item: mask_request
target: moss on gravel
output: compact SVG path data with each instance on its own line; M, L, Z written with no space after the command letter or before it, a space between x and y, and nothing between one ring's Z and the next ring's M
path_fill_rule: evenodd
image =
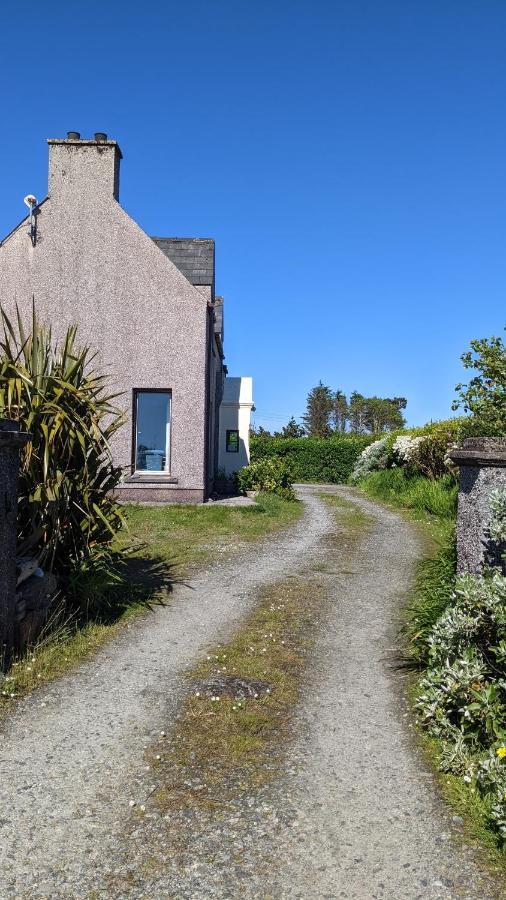
M150 750L149 757L163 783L156 793L156 804L163 809L173 805L205 801L213 805L222 803L230 787L230 776L239 773L244 790L249 790L275 775L284 741L289 734L291 713L300 693L302 675L320 618L325 594L324 585L314 578L297 577L284 580L262 591L257 607L231 642L212 648L206 658L187 674L190 681L226 674L266 681L270 686L270 692L262 697L239 700L227 697L213 700L190 691L171 739L171 750L164 764L155 758L160 754ZM178 788L189 779L205 786L196 793Z

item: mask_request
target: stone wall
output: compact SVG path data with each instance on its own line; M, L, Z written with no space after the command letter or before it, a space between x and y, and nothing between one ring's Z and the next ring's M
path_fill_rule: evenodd
M499 488L506 490L506 438L470 438L463 441L462 446L452 452L451 458L460 468L460 483L458 503L457 537L458 573L480 573L486 560L487 548L489 542L487 530L491 520L490 497L493 490Z

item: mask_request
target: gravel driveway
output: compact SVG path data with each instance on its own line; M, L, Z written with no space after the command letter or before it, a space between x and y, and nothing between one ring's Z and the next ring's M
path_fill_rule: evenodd
M125 822L130 818L129 800L141 800L150 789L143 751L176 712L185 687L182 672L202 655L209 643L226 638L249 610L260 587L325 561L330 602L329 618L309 671L310 684L298 715L298 738L289 751L285 774L262 801L259 849L278 853L275 873L265 866L235 882L225 870L182 880L179 886L148 877L120 895L138 898L276 897L411 900L422 898L485 900L502 896L476 869L471 849L457 849L451 837L452 818L438 799L411 739L397 677L387 661L395 636L398 606L420 550L415 535L399 517L359 498L357 502L373 517L374 525L351 560L326 540L336 530L333 514L317 494L323 489L302 488L306 513L296 525L230 561L212 566L188 587L178 586L169 604L137 622L75 672L27 698L2 727L0 774L0 898L104 898L115 895L109 881L124 857Z

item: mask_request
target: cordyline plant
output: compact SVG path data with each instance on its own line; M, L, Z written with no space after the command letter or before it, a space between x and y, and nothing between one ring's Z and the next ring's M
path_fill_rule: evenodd
M33 437L23 454L19 483L19 554L35 556L46 570L52 570L68 585L77 574L94 567L106 566L110 560L112 539L123 524L122 510L111 494L120 480L120 469L113 464L109 440L123 422L123 418L106 389L106 376L98 374L92 367L95 357L88 347L76 347L76 327L69 327L61 344L53 344L51 329L38 323L34 306L30 333L26 333L18 308L15 328L4 311L0 310L4 338L0 342L0 417L17 420Z

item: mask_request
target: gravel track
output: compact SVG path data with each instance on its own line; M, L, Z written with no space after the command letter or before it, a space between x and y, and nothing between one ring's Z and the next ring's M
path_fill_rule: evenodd
M411 732L411 718L403 692L403 675L395 664L400 609L421 550L416 534L399 515L372 503L343 487L337 492L360 506L374 522L352 557L334 550L331 580L331 612L316 655L313 683L300 710L297 731L300 736L288 756L287 767L296 773L284 790L293 814L296 836L283 847L277 882L283 886L281 896L293 898L329 898L401 900L487 900L506 897L506 891L476 868L476 849L457 840L461 829L440 799Z
M440 801L412 738L399 676L391 664L400 604L421 550L416 534L400 517L341 488L328 488L357 503L372 517L373 525L354 552L331 537L335 532L334 516L318 495L324 488L300 488L306 507L303 518L286 532L270 537L233 560L215 565L193 581L191 588L179 586L169 604L136 623L73 674L41 690L22 703L1 731L0 783L0 898L197 898L345 898L395 900L495 900L506 895L477 869L473 848L460 848L452 838L452 815ZM211 823L208 836L200 834L202 858L175 880L147 871L116 894L111 878L122 864L130 798L142 803L150 788L142 751L177 714L177 706L185 690L183 671L203 655L207 644L227 638L252 606L257 591L266 584L315 568L328 588L328 617L308 671L309 683L296 718L296 740L288 750L284 775L255 797L242 798L229 821ZM245 847L245 829L249 831L244 866L232 869L227 846ZM207 848L223 834L223 850L209 866Z
M166 607L159 607L124 631L75 672L32 694L0 727L0 898L90 897L90 891L103 889L103 874L114 869L115 858L131 797L143 800L145 772L143 749L175 713L185 685L182 672L204 654L207 645L227 637L253 603L257 591L263 586L299 569L318 547L323 536L333 528L331 516L316 497L308 497L303 517L291 528L255 545L245 553L200 574L189 586L178 586Z

